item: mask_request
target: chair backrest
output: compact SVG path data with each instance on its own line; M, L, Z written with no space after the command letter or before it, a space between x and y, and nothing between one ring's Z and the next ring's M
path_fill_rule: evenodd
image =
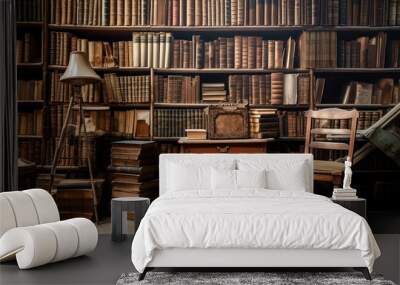
M357 125L359 114L357 110L346 110L335 108L327 108L329 109L315 110L309 110L306 114L307 119L306 126L305 153L312 153L312 150L316 149L333 150L340 150L347 151L351 161L353 156ZM313 127L313 124L317 121L331 121L336 120L340 122L351 122L348 124L339 124L339 128L329 128L322 126ZM342 138L340 142L331 139L335 136L338 136ZM342 142L348 140L348 143Z
M51 195L46 191L42 189L30 189L23 191L13 191L0 193L0 238L7 230L17 227L31 226L41 224L59 221L60 219L59 213L55 202Z

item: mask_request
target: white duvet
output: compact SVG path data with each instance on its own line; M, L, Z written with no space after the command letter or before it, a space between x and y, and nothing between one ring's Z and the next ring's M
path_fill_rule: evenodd
M188 191L167 193L154 201L143 219L134 238L132 246L132 261L136 269L141 273L152 258L155 249L176 248L243 248L338 249L359 249L367 266L371 272L374 261L381 254L367 222L360 216L332 202L326 197L304 192L260 190L253 189L246 191L242 190L228 193L219 193L218 197L213 194L201 193Z

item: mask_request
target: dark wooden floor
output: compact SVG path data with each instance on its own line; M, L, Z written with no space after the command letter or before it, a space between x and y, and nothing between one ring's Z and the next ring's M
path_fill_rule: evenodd
M19 270L15 262L4 263L0 265L0 285L23 284L91 284L115 284L122 273L135 271L130 259L131 243L132 237L120 243L115 243L111 241L110 235L100 235L98 245L96 250L87 256L80 257L28 270ZM377 234L376 238L382 252L382 257L377 260L374 269L375 273L383 274L385 278L393 281L399 285L400 279L400 234Z
M130 257L132 237L120 243L115 243L111 241L110 235L100 235L98 245L95 251L91 253L87 256L83 256L72 259L27 270L19 270L17 266L16 262L11 262L0 264L0 285L23 284L115 284L122 273L135 271Z

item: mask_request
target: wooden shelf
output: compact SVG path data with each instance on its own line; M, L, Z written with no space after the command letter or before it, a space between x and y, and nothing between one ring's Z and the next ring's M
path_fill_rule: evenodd
M150 68L146 67L94 67L93 69L98 72L111 72L109 73L116 72L150 72ZM67 66L55 65L49 65L48 68L50 70L65 70Z
M150 108L151 103L111 103L109 104L110 108L115 109L126 109L143 108Z
M307 73L310 71L307 69L301 69L297 68L289 69L284 68L280 69L247 69L225 68L204 68L200 69L188 68L168 68L164 69L156 68L153 72L160 74L172 74L170 73L178 74L244 74L248 73L253 74L262 74L278 72L285 73Z
M42 28L43 26L43 22L41 21L17 21L16 24L17 28L21 27L22 28Z
M43 65L42 62L37 62L39 63L19 63L17 64L17 68L42 68Z
M276 141L292 141L301 142L305 142L305 137L285 137L281 136L281 137L276 138Z
M355 74L353 73L357 73L380 74L378 75L392 73L399 75L400 73L400 68L342 68L338 67L340 68L318 68L314 69L315 74L334 73L334 74L341 73L346 73L344 74L350 73Z
M18 139L42 139L43 137L44 136L38 135L18 135Z
M185 33L202 32L247 32L280 33L292 33L306 31L326 31L349 32L370 32L389 31L400 32L400 26L313 26L309 25L295 26L153 26L149 25L143 26L115 26L81 25L65 25L49 24L48 26L49 30L66 31L74 31L92 33L117 32L121 33L142 32L181 32Z
M159 108L204 108L209 106L212 104L204 103L182 103L154 103L154 107Z
M359 109L382 109L391 108L395 106L396 104L385 105L379 104L341 104L337 103L339 104L316 104L316 107L319 108L337 108L354 109L352 108Z
M44 104L44 100L17 100L17 103L20 105L42 105Z
M105 111L110 110L110 107L106 105L101 105L89 104L85 104L81 106L84 111ZM73 110L79 110L79 105L74 105L73 108Z
M254 108L254 109L258 108L275 109L291 109L295 110L300 109L308 109L311 107L308 105L301 105L295 104L291 105L279 105L261 104L253 104L249 105L249 108Z
M174 142L172 141L177 141L182 137L153 137L153 140L158 141L167 141L167 142L169 141Z
M255 74L261 74L277 72L288 73L307 73L310 71L307 69L302 69L298 68L288 69L284 68L280 69L246 69L224 68L225 69L217 68L203 68L199 69L191 68L153 68L155 74L161 74L244 74L248 73ZM94 67L93 70L100 72L119 72L124 73L135 72L150 72L151 68L147 67L114 67L110 68L104 67ZM53 65L49 65L48 68L50 70L65 70L67 66Z
M58 166L57 165L56 170L61 171L80 171L88 169L88 167L86 166L79 166L76 165L72 166ZM51 170L52 166L53 165L38 165L37 168L41 170Z

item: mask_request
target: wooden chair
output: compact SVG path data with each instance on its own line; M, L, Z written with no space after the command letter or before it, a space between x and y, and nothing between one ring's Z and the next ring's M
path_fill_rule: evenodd
M314 149L331 150L347 150L350 161L352 161L357 127L357 122L359 115L358 110L353 110L349 111L336 108L329 108L316 111L314 109L307 112L305 147L305 153L312 153ZM341 186L342 180L342 176L344 168L344 163L336 161L314 160L314 181L332 182L335 187ZM327 128L323 127L313 128L313 124L317 120L326 120L329 122L332 120L344 120L349 121L348 128ZM332 138L336 137L341 137L340 143L339 141ZM348 141L348 143L342 142L344 141Z

